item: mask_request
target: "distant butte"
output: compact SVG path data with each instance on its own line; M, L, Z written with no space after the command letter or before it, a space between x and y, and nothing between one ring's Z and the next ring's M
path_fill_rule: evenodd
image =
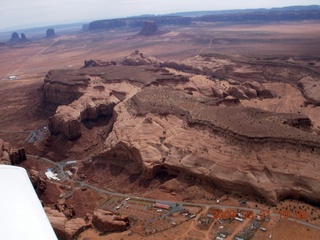
M46 34L46 38L53 38L57 36L54 29L53 28L49 28L48 30L47 28Z
M24 33L21 33L21 38L20 38L18 33L17 32L13 32L10 39L7 43L10 47L11 46L18 44L23 44L31 42L26 36Z
M143 22L141 31L137 34L139 35L148 36L157 35L161 34L161 31L159 30L157 25L155 21L147 21Z

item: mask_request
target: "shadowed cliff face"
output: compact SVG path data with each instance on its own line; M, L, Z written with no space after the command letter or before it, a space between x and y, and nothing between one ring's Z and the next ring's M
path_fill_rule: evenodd
M26 160L26 157L24 148L17 149L13 149L10 143L3 141L5 140L0 139L0 164L9 165L15 165L20 163Z
M139 31L138 35L149 36L156 35L161 33L159 29L158 28L157 24L153 21L147 21L142 24L142 28L140 32Z
M301 104L292 103L286 99L293 93L302 102L306 100L298 86L299 78L305 74L317 79L317 72L301 65L288 64L279 60L238 59L225 56L209 55L197 56L179 63L164 62L147 57L137 51L129 56L120 64L86 68L75 70L49 71L43 86L44 102L59 105L55 113L49 120L49 128L52 136L61 135L65 137L64 141L80 139L73 144L80 144L85 120L95 121L100 116L109 116L111 124L98 127L99 131L109 128L102 142L99 152L93 152L92 165L96 166L97 174L102 174L102 169L112 166L125 172L130 176L138 176L142 179L158 178L160 182L177 176L188 182L195 182L228 192L239 192L261 197L271 204L289 196L319 203L320 188L317 183L319 168L317 158L320 148L319 123L315 117L315 109L304 109ZM282 74L276 73L270 78L258 76L257 72L266 76L275 69L283 69ZM285 73L293 70L300 74L296 79ZM280 91L278 85L280 81L284 90ZM90 134L90 130L86 130L86 134Z

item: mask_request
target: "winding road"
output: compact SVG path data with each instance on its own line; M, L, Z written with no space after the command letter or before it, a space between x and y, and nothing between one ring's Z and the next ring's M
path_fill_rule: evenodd
M63 164L52 161L52 160L35 155L27 154L27 157L31 157L44 162L49 163L60 169L59 170L59 179L64 180L71 182L90 188L100 193L121 197L134 199L146 201L151 202L159 202L170 205L175 204L179 204L187 206L191 206L205 208L212 208L224 210L226 209L230 210L235 209L241 210L252 211L256 214L261 214L261 209L256 209L245 207L225 205L215 204L192 203L188 202L174 201L169 201L157 199L141 197L109 191L104 189L101 189L92 185L79 181L74 180L67 177L63 169ZM320 230L320 226L308 223L304 221L298 220L294 218L287 218L287 220L301 224L308 227ZM279 217L280 220L280 215L275 213L271 213L271 217Z

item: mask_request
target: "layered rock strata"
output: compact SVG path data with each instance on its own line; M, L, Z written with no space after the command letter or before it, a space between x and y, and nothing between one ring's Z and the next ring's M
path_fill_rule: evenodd
M135 88L134 93L141 87L153 84L165 84L169 81L175 84L183 83L189 80L185 77L172 74L165 69L161 69L151 66L147 68L143 66L139 67L127 66L119 66L111 64L107 66L96 68L86 68L79 70L74 70L50 71L47 75L42 86L43 92L43 97L45 104L58 105L56 112L49 120L49 130L52 135L57 135L61 133L69 140L78 139L81 135L81 128L83 120L96 120L100 116L105 116L112 117L113 113L113 107L124 99L126 95L133 94L121 90L121 84L115 84L122 82L128 90ZM128 62L127 58L124 62Z
M63 134L68 139L81 137L81 120L86 119L94 119L101 114L112 114L113 128L105 140L103 149L92 158L99 165L113 164L126 169L130 173L139 175L144 178L153 178L160 172L175 176L180 176L188 181L196 181L224 191L245 193L265 198L271 205L286 197L302 199L318 203L320 191L318 186L320 166L317 162L317 155L320 150L320 139L317 129L319 125L312 109L306 111L301 107L293 106L287 109L288 102L285 95L277 96L272 87L276 80L288 88L295 88L298 95L298 82L305 73L317 78L316 72L311 73L308 69L304 71L294 69L290 64L258 60L230 58L226 56L208 55L200 55L175 64L164 65L147 60L142 54L137 51L126 58L121 65L55 72L51 72L47 77L43 88L45 101L49 104L68 103L58 107L56 113L50 120L50 134ZM245 106L250 104L255 106L264 101L278 104L283 108L274 111ZM73 98L68 99L66 94L55 89L67 89ZM291 69L297 72L297 76L292 78ZM278 69L271 77L267 74ZM72 82L80 82L76 87ZM72 88L62 88L70 84ZM220 78L214 75L219 72Z

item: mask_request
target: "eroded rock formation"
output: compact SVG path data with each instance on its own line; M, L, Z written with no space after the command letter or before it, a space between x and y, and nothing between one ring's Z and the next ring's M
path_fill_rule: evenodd
M271 205L286 197L292 197L318 203L320 192L317 182L317 173L320 167L317 162L317 155L320 150L320 137L317 130L319 123L315 110L306 110L289 101L287 95L294 94L304 101L298 86L305 74L317 80L316 72L302 66L298 70L290 64L257 59L235 58L212 54L201 55L176 63L159 64L147 60L140 52L136 51L124 60L122 65L86 68L78 70L58 71L48 74L44 86L44 98L47 103L66 103L57 108L55 115L50 119L50 134L63 134L67 139L80 138L83 119L94 119L102 113L112 115L112 129L105 138L101 150L91 159L101 167L113 164L124 169L127 173L151 179L161 172L190 181L198 182L224 191L245 193L265 198ZM215 72L222 72L220 77L215 76ZM305 86L304 95L308 91ZM63 86L73 86L68 89ZM74 82L79 83L75 88ZM279 68L283 70L280 75ZM62 95L60 89L65 91Z
M68 240L72 240L83 231L89 227L91 226L91 221L86 220L82 218L75 218L68 220L68 218L61 212L57 210L49 208L45 208L46 213L51 224L56 234L59 239Z
M15 165L21 162L26 160L26 156L24 148L19 149L15 149L11 147L10 143L3 141L5 140L0 139L0 164L13 165Z
M103 68L86 68L79 71L72 70L60 71L50 71L45 78L42 88L44 93L43 97L45 104L59 105L54 116L49 119L49 130L52 135L57 135L61 133L69 140L74 140L80 137L82 124L83 120L96 120L100 116L105 116L112 117L113 113L113 107L120 102L124 100L126 95L131 94L130 91L136 92L139 87L152 84L164 84L168 81L177 84L188 81L186 77L174 75L163 69L158 69L152 66L146 68L143 66L139 67L125 66L117 66L112 64ZM143 59L143 55L138 52L131 56L131 60L125 59L125 64L129 61L134 65L152 64L147 58L144 63L139 60L134 60L136 55ZM114 81L123 81L123 85L129 90L125 92L121 90L121 85L112 86ZM112 84L106 89L105 84Z
M46 38L53 38L57 36L54 29L53 28L49 28L48 30L47 28L46 34Z
M112 65L116 65L116 62L106 62L99 60L93 59L89 59L91 60L85 60L83 68L94 67L100 67Z
M6 142L1 139L0 140L0 164L2 164L11 165L10 154L10 144Z
M320 95L319 93L320 89L320 85L319 78L316 78L308 76L299 80L298 84L300 85L302 89L304 94L308 100L312 101L315 105L319 106L320 104Z
M21 38L20 38L18 33L17 32L13 32L10 39L7 43L10 47L11 46L18 44L23 44L31 42L26 36L24 33L21 33Z
M55 115L49 119L49 129L51 134L56 135L62 133L67 139L72 140L79 138L81 135L81 122L84 120L96 120L100 116L112 116L113 112L113 106L119 101L115 96L111 97L105 94L104 98L102 95L100 98L94 98L92 95L92 98L82 99L68 106L64 105L58 107Z
M132 52L129 56L125 57L123 61L122 62L123 65L130 66L148 65L152 65L159 66L162 62L157 59L153 57L145 57L142 52L141 54L137 49L136 51Z
M30 41L23 32L22 34L21 32L21 38L20 43L26 43L30 42Z
M18 33L17 32L13 32L9 41L8 42L9 45L13 45L19 43L20 39L21 40Z
M41 177L38 171L32 169L28 171L29 177L34 188L37 193L38 194L40 195L45 191L46 187L46 180Z
M139 35L148 36L157 35L161 34L161 31L159 30L157 25L156 22L152 21L146 21L142 24L142 28L141 31L137 34Z
M93 226L100 231L106 233L104 232L122 231L126 230L129 226L129 220L127 216L123 216L117 215L111 212L99 209L96 209L94 212L92 222Z

